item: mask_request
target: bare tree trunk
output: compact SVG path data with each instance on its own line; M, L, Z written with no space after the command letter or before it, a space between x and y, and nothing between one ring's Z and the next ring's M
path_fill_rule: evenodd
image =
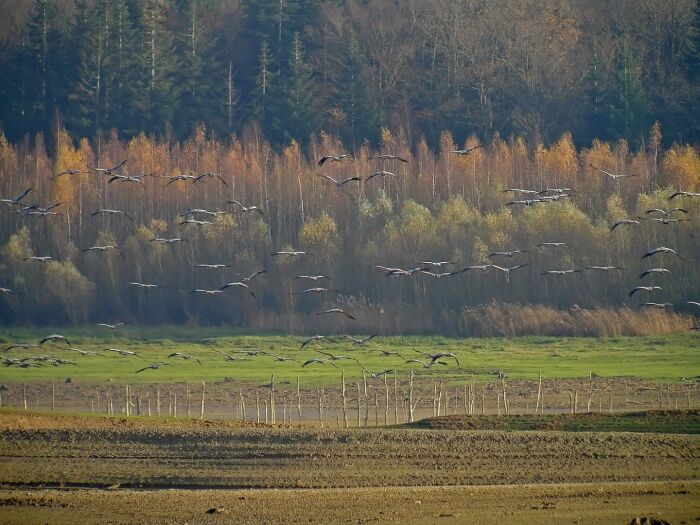
M173 393L173 417L177 417L177 392Z
M148 416L150 417L152 416L151 407L150 392L149 390L146 394L147 400L147 404Z
M322 397L321 390L317 389L318 404L319 418L321 428L324 428L323 412Z
M264 401L264 418L265 424L268 424L268 401L266 398Z
M244 397L242 393L242 388L240 391L239 389L240 402L242 414L242 419L245 424L247 418L246 413L245 401Z
M593 388L592 371L589 370L589 394L587 404L587 413L591 413L591 406L593 395Z

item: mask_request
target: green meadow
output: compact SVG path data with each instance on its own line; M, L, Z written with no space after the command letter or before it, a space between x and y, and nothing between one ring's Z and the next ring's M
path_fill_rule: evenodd
M224 328L150 327L128 326L111 335L109 330L93 327L62 329L36 329L16 328L0 330L0 345L3 357L20 358L45 355L72 361L76 365L30 367L0 366L0 381L43 381L70 376L74 381L93 382L143 382L214 381L229 377L235 380L252 381L268 381L274 372L276 381L293 381L298 376L307 384L337 384L341 369L349 380L363 376L358 362L373 372L391 369L403 377L413 370L417 375L460 379L491 380L500 369L512 379L536 379L541 371L545 378L584 378L591 372L600 377L636 377L658 382L675 382L700 375L700 334L691 332L660 336L599 338L562 338L542 337L462 339L428 336L377 337L361 346L341 336L335 336L337 343L313 342L301 349L305 336L232 334ZM60 333L68 337L74 347L104 354L82 356L60 343L48 343L42 348L4 350L12 343L38 343L40 339L52 333ZM416 363L405 363L409 359L426 359L421 353L451 352L460 360L444 358L445 365L427 369ZM329 364L301 366L309 358L327 358L320 351L351 358L334 361L337 368ZM268 355L245 356L246 350L258 350L294 359L288 362L278 362ZM123 357L104 348L116 348L137 352L140 356ZM199 361L166 357L175 351L194 355ZM172 364L155 370L135 371L149 364L165 362ZM211 346L238 358L231 361L212 350ZM401 353L401 357L381 355L382 350Z

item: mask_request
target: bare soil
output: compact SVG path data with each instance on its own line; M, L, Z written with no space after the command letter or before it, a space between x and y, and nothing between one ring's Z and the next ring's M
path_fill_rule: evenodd
M676 523L700 521L700 435L626 432L585 432L382 428L339 430L250 426L232 422L135 418L72 417L8 413L0 414L0 523L392 523L534 522L541 523L628 523L635 516L655 514ZM684 418L682 414L665 414L664 418Z

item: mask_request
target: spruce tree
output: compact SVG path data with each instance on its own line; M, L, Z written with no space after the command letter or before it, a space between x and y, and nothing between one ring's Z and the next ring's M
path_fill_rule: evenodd
M610 122L609 133L614 138L624 137L634 140L640 139L645 131L650 128L649 105L641 78L640 65L630 46L629 40L624 39L619 54L617 72L610 96Z
M289 65L290 72L285 90L286 106L286 118L282 125L287 142L291 137L303 144L307 141L310 135L316 127L316 113L313 106L314 94L314 87L311 69L305 61L303 46L299 33L295 33L293 37Z

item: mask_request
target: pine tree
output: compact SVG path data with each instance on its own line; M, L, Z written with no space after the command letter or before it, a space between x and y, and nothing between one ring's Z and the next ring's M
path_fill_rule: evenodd
M378 136L377 111L372 102L366 80L366 63L356 39L353 34L350 40L339 83L336 87L335 96L345 116L346 128L343 133L344 139L354 145L359 145L365 138L375 143Z
M142 116L140 125L141 129L156 131L163 131L165 124L173 120L179 94L175 84L175 73L177 69L177 58L172 34L166 25L167 12L166 4L157 0L144 0L140 12L140 22L139 77L143 88L136 104Z
M629 44L629 40L625 39L622 44L618 59L618 67L610 98L611 102L610 109L610 125L609 132L613 138L626 137L633 140L641 139L642 135L650 126L649 105L641 79L640 65Z
M286 99L286 119L283 126L287 141L291 137L303 144L308 140L309 136L316 127L316 113L313 107L314 94L312 73L311 69L305 61L303 46L299 33L295 33L293 37L289 67L290 71L285 91Z

